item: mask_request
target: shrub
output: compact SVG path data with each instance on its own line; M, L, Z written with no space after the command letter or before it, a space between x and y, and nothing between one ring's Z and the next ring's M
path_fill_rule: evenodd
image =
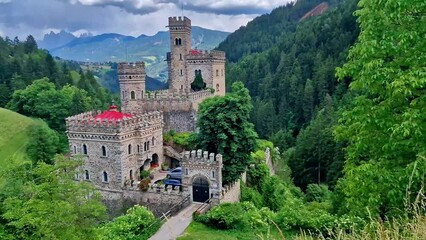
M307 186L306 193L306 200L309 202L315 201L318 202L322 202L330 200L332 194L327 185L321 184L310 184Z
M241 186L241 201L247 201L251 202L258 208L260 208L264 206L263 197L257 190L246 186L243 183Z
M150 172L146 170L144 170L140 172L140 178L142 179L146 178L150 176Z
M137 205L127 210L126 214L117 218L101 227L101 239L124 239L128 240L133 239L138 239L140 240L147 239L157 231L161 225L161 221L155 218L152 212L145 207Z
M147 177L147 178L142 179L138 185L138 188L143 191L147 191L149 188L149 183L151 183L151 179Z
M219 229L236 229L240 230L249 229L258 229L263 230L267 228L268 226L269 219L273 219L275 217L273 212L266 208L259 209L254 206L252 202L242 202L238 203L225 203L218 206L212 209L211 211L204 215L199 215L195 217L195 220L206 224Z

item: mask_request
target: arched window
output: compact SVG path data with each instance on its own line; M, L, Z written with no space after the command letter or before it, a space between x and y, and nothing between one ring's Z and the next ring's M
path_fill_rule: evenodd
M83 150L83 154L86 155L87 155L88 152L87 147L84 143L82 147Z
M150 142L148 140L147 145L147 150L149 150L150 146Z
M130 170L129 175L130 180L133 180L133 170Z
M185 174L188 175L188 169L186 167L185 172Z
M220 88L219 84L216 84L216 92L219 92L219 86Z
M73 146L73 153L76 154L77 153L77 149L76 146Z
M219 71L220 70L216 69L216 76L219 76Z
M102 146L101 148L102 152L102 156L105 157L107 156L107 151L105 146Z
M137 152L140 153L140 145L137 145Z
M155 139L156 138L152 137L152 141L151 145L154 146L155 144Z
M90 178L89 171L87 170L85 170L85 180L90 180Z
M178 39L176 37L175 41L175 45L178 45L179 43Z
M182 39L180 37L178 40L178 45L182 45Z
M180 70L180 74L182 77L183 73L183 70L181 68Z
M215 171L212 171L212 176L214 179L215 175Z
M130 143L128 146L128 154L132 154L132 147Z
M135 92L133 91L131 91L131 99L134 100L135 98Z
M144 142L144 151L147 151L147 144L148 143Z
M108 182L108 175L106 171L103 171L103 182Z
M180 54L180 60L182 60L182 54Z

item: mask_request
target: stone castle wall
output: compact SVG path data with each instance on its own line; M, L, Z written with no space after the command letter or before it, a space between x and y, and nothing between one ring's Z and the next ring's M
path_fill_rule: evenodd
M222 189L222 198L220 201L220 203L232 203L239 202L241 197L241 193L240 182L242 180L238 180L233 183L228 185L225 185Z
M170 208L179 203L188 195L183 192L175 191L170 189L166 190L162 188L159 192L152 190L148 192L144 192L137 190L129 190L123 189L119 190L103 189L102 188L98 190L102 196L104 204L107 206L108 210L110 216L115 217L125 213L127 209L137 204L145 206L153 212L156 217L161 217L163 213L166 213Z

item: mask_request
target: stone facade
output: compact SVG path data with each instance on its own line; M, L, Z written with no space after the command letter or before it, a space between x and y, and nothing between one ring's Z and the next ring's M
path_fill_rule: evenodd
M107 189L121 189L127 180L138 180L141 170L147 170L151 167L157 167L162 163L163 157L162 113L157 111L134 116L130 115L125 116L121 119L113 119L103 118L103 114L120 114L114 108L103 113L97 112L89 112L77 115L66 119L67 131L70 147L70 152L73 157L81 157L84 161L78 179L90 181L96 186Z
M143 62L131 63L120 63L118 73L121 93L122 111L128 113L134 114L152 111L163 111L165 127L165 131L173 130L180 132L195 131L195 118L199 103L209 97L217 95L225 96L225 53L221 51L204 51L191 49L191 20L186 17L170 17L168 27L170 31L170 42L171 50L167 55L167 59L169 74L169 89L147 93L145 90L145 66ZM196 72L201 75L208 89L206 90L195 92L191 90L191 83L194 81Z
M208 191L206 199L202 198L204 201L210 198L213 204L219 204L222 197L222 167L223 169L222 156L219 154L209 153L206 151L199 150L195 151L195 150L190 152L188 151L184 153L183 158L181 162L182 170L182 184L189 193L191 195L191 199L195 200L194 199L195 190L194 186L194 182L197 178L203 180L207 183Z

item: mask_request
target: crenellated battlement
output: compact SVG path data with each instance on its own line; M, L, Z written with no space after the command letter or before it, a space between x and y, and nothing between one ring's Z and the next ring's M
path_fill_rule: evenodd
M120 62L118 65L118 75L144 75L146 74L145 69L145 63L143 62L127 63L129 62Z
M169 23L167 27L171 28L172 27L187 27L191 28L191 20L188 18L184 16L183 19L181 16L177 17L176 16L174 17L169 17L168 21Z
M225 52L221 51L213 50L210 51L206 50L193 50L189 53L191 54L186 55L186 59L187 61L200 60L223 60L223 62L226 58L226 56Z
M222 166L223 162L221 154L210 153L207 151L203 151L199 148L196 152L195 150L189 151L185 151L183 155L182 162L182 163L191 164L197 163L202 164L214 164L220 166Z
M66 124L68 132L80 132L103 133L114 133L125 132L137 129L142 131L147 130L153 128L162 128L163 118L162 112L158 111L153 111L133 116L132 117L115 120L116 119L96 119L95 117L97 113L100 113L100 111L96 112L89 112L80 114L66 119Z

